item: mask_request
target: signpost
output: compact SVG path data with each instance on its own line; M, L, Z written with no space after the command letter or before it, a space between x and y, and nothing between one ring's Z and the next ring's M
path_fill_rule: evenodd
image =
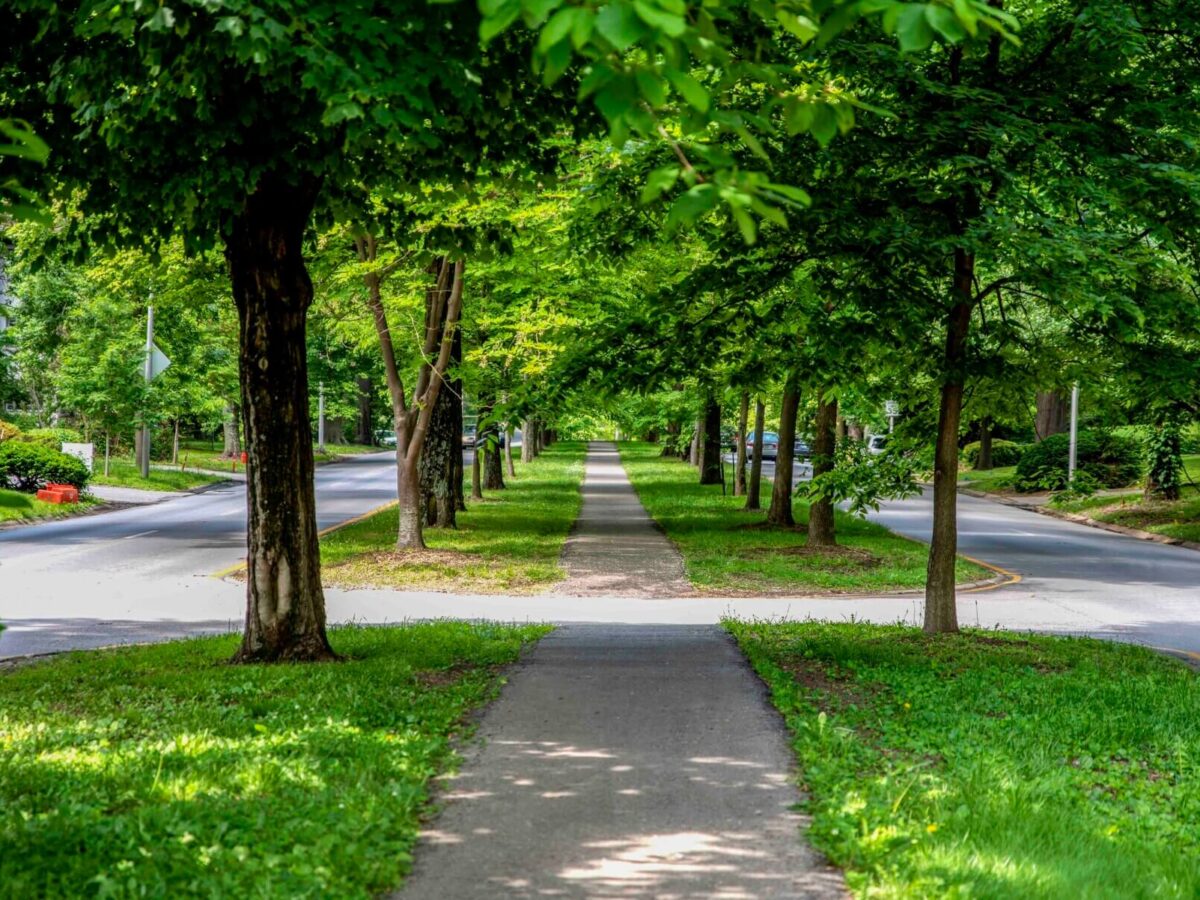
M884 402L885 412L889 422L889 433L893 433L895 420L899 416L900 410L898 402L893 400L888 400Z
M318 452L325 453L325 394L322 380L319 384L318 430Z
M147 386L160 374L170 366L171 362L154 343L154 308L151 304L148 308L147 321L147 333L145 349L144 378ZM143 479L148 478L150 457L150 431L147 413L143 410L138 459L140 474Z
M1077 382L1072 386L1070 418L1069 439L1068 483L1073 483L1077 465L1077 429L1079 394L1079 386Z

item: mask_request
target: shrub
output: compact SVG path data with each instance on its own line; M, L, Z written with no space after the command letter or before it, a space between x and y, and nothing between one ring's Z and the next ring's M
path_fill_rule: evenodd
M48 428L37 428L28 430L20 437L21 441L35 444L58 451L63 443L73 443L82 441L82 434L74 429L63 427L50 427Z
M1018 463L1025 449L1023 445L1005 440L992 440L992 461L994 466L999 467L1012 466ZM980 442L976 441L966 444L962 450L962 459L965 464L972 469L977 466L980 446Z
M1096 430L1087 430L1078 433L1077 459L1078 471L1086 474L1101 487L1125 487L1140 478L1142 467L1142 453L1140 444L1132 438ZM1069 438L1068 434L1056 434L1026 448L1017 465L1015 484L1020 491L1060 490L1066 487L1068 474Z
M0 443L18 438L22 435L22 431L14 424L0 420Z
M12 484L19 490L31 492L48 483L59 483L70 484L82 489L88 482L90 475L86 465L80 460L54 449L37 444L20 441L10 441L0 444L0 483Z

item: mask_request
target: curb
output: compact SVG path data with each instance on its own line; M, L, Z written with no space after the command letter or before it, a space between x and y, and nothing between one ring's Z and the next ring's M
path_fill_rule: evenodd
M1117 524L1104 522L1080 514L1066 512L1049 508L1039 507L1034 511L1047 516L1060 519L1130 537L1162 544L1176 546L1195 551L1200 551L1200 542L1190 541L1154 533Z
M398 505L398 501L394 500L379 506L352 518L320 530L317 535L320 538L341 529L361 522L379 513ZM209 577L224 579L246 567L246 560L242 559L237 563L211 574Z

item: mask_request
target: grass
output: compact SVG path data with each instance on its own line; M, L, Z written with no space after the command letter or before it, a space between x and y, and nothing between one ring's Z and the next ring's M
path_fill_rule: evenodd
M839 549L808 553L804 530L764 529L765 512L745 513L744 498L722 495L720 486L699 486L696 471L681 460L662 458L656 444L620 444L621 459L643 505L681 551L690 583L701 592L727 595L868 592L924 588L928 545L902 537L877 524L838 512L837 519ZM991 572L960 558L957 569L960 583L988 578ZM807 524L807 504L799 499L794 503L794 514L799 524ZM764 502L769 501L770 484L764 481Z
M792 735L813 827L807 836L846 873L851 890L859 897L1197 897L1200 893L1200 682L1185 666L1141 648L1086 640L975 632L929 638L910 628L838 624L727 622L728 627L768 687Z
M446 621L390 628L347 627L331 630L332 645L349 661L318 665L227 666L238 639L226 636L117 650L81 652L0 673L0 893L14 897L146 896L275 897L371 897L396 886L408 869L431 777L453 765L452 739L465 731L464 716L492 696L500 683L494 667L514 661L524 644L549 630L539 626L511 627Z
M964 483L971 489L991 493L1010 492L1014 490L1012 481L1016 471L1016 466L1006 466L983 471L971 470L960 472L959 476L960 484Z
M220 481L219 477L174 469L151 468L147 478L142 478L138 467L131 459L114 457L110 459L108 476L103 475L103 460L96 461L96 470L91 480L91 484L136 488L161 491L183 491Z
M516 463L517 478L506 479L505 491L485 492L485 502L469 502L467 512L458 512L458 529L425 529L425 539L429 549L426 553L395 552L398 516L394 506L365 520L330 533L322 539L323 583L343 587L381 587L401 589L428 589L483 593L536 593L565 577L559 560L566 537L579 511L585 447L581 443L561 442L551 446L531 464Z
M196 439L187 439L180 442L179 463L184 466L223 473L230 472L245 472L245 467L240 458L232 460L223 457L223 443L214 440ZM325 453L318 452L314 443L315 460L318 464L336 461L340 457L382 452L390 448L352 444L340 445L327 444Z
M44 519L61 518L76 515L81 511L95 505L96 501L86 498L75 504L54 504L38 500L34 495L8 489L0 488L0 523L21 522L30 522Z

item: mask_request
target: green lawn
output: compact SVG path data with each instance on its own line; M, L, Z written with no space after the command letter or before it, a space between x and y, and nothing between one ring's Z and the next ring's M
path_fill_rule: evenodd
M829 552L807 552L804 530L764 529L765 512L745 513L744 498L722 495L720 486L699 486L696 470L680 460L661 458L659 445L623 442L620 447L622 461L642 503L681 551L689 580L700 591L725 595L865 592L923 588L926 579L927 545L901 537L878 525L841 513L837 515L838 539L843 548ZM958 573L961 583L988 578L992 573L968 561L959 560ZM793 510L798 523L807 523L807 503L797 499ZM764 481L762 488L764 506L769 503L770 483Z
M199 439L181 440L179 459L181 465L218 472L242 472L246 469L239 459L231 460L222 457L223 445L220 441ZM340 445L328 444L324 454L318 452L314 443L315 460L318 464L334 461L340 457L382 452L390 448L354 444Z
M731 631L768 687L792 735L812 828L807 837L846 873L857 897L1099 898L1200 897L1200 679L1180 663L1137 647L1091 641L977 632L929 639L915 629L844 624L727 622Z
M96 470L91 480L92 484L126 487L162 491L183 491L219 481L218 477L175 469L151 468L148 478L143 479L135 462L131 458L110 458L108 477L103 474L103 459L97 460L95 466Z
M31 494L0 488L0 523L18 521L35 521L41 519L66 517L77 514L82 510L95 505L95 501L86 498L75 504L52 504L39 500Z
M318 665L228 666L238 638L229 636L109 651L83 652L0 672L0 890L7 897L372 897L395 887L408 869L431 777L453 765L452 739L466 730L464 715L493 696L500 682L494 667L515 661L523 645L548 631L543 628L443 622L398 627L333 629L330 642L348 661Z
M970 489L987 492L1010 492L1014 490L1012 480L1015 475L1016 466L1006 466L983 471L967 470L959 473L960 484L965 483Z
M579 513L585 446L579 443L561 442L551 446L531 464L515 463L517 474L503 491L485 491L486 501L479 503L468 501L468 511L458 513L458 529L425 529L428 553L396 552L397 510L393 507L322 538L323 583L343 587L383 587L403 589L438 589L490 593L532 593L545 589L565 576L559 560L568 531Z

